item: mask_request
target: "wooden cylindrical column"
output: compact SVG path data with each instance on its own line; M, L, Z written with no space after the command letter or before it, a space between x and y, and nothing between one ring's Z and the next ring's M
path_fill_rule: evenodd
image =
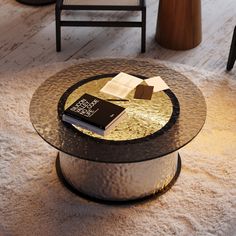
M201 0L160 0L159 5L158 16L157 21L156 38L157 42L162 46L166 48L177 50L185 50L193 48L200 44L202 38L201 21Z

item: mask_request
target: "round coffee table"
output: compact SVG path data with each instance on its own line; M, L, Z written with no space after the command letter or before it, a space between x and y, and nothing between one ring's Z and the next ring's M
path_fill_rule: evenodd
M58 176L69 189L78 194L94 200L103 201L122 202L146 198L150 196L164 193L173 185L179 175L181 167L181 160L177 151L193 139L200 131L205 121L206 115L206 106L204 98L200 90L187 78L181 74L166 67L146 61L117 59L92 61L74 66L60 72L46 80L34 93L30 106L30 116L32 124L40 136L59 151L56 163ZM110 97L99 92L105 83L121 71L137 76L142 79L160 75L171 88L154 94L151 101L133 99L133 91L128 95L128 102L120 101L116 104L126 107L127 117L108 136L100 136L86 130L62 122L61 117L64 110L85 92L105 99Z

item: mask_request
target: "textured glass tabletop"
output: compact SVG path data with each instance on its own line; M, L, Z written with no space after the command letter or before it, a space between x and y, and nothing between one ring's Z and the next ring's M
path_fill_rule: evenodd
M30 116L32 124L40 136L51 145L61 151L83 159L102 162L123 163L142 161L160 157L175 151L185 145L195 137L201 129L205 121L206 115L206 106L204 98L200 90L187 78L181 74L166 67L146 61L134 60L112 59L105 59L103 60L96 60L73 66L58 73L46 80L35 92L31 101L30 108ZM116 103L127 108L128 119L119 126L107 136L102 137L82 129L77 130L70 125L67 125L61 121L61 115L64 109L69 106L72 102L85 92L106 99L110 97L99 92L100 88L115 75L122 71L129 74L136 75L144 79L150 77L160 75L167 83L171 90L155 93L151 101L133 99L133 90L129 96L129 104L123 104L120 102Z

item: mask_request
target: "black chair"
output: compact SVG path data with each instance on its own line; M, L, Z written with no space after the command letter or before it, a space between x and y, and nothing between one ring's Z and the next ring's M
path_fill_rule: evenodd
M35 6L39 5L43 5L50 4L56 2L56 0L15 0L17 1L24 4L31 5L37 5Z
M236 59L236 26L235 26L233 35L231 45L228 59L227 66L228 67L226 67L229 72L233 67Z
M85 27L137 27L141 28L141 52L145 52L146 44L146 9L145 0L112 0L108 1L102 0L57 0L56 3L55 13L56 15L56 49L58 52L61 51L61 27L68 27L72 26ZM61 20L61 13L66 10L73 10L84 11L88 10L101 11L137 11L141 12L141 21L83 21Z

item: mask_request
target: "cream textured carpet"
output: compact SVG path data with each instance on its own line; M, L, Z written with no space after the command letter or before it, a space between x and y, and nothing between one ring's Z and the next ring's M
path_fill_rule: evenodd
M35 89L47 78L63 68L79 62L72 61L65 64L54 64L11 75L1 75L0 82L0 186L0 235L24 236L41 235L79 235L83 236L90 235L102 236L109 235L126 236L137 235L205 235L236 235L236 76L230 75L223 72L216 74L179 65L167 64L172 68L176 69L189 77L202 91L206 99L208 110L206 123L202 131L193 141L180 151L182 159L182 170L179 178L171 190L157 199L142 203L130 205L110 206L87 201L71 193L60 183L56 174L54 164L57 152L42 140L35 132L30 122L28 110L31 97Z

